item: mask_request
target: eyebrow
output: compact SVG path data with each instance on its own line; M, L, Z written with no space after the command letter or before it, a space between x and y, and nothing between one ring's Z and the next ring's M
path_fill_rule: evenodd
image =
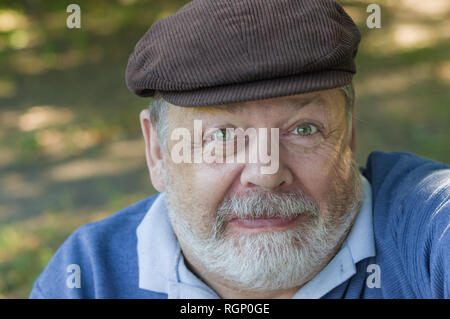
M283 102L283 105L295 110L299 110L305 106L313 103L326 106L329 104L322 96L316 94L316 95L306 98L287 99L287 100ZM232 114L242 112L245 107L245 105L241 103L234 103L236 104L225 105L221 105L216 108L221 110L226 111Z

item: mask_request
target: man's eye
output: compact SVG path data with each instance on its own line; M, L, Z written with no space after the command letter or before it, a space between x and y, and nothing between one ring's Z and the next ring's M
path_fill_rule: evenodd
M222 129L220 129L213 134L213 138L215 141L222 142L226 142L231 140L234 139L235 135L234 131L232 129L228 129L224 128Z
M311 124L299 124L293 132L294 134L302 136L309 136L317 132L318 130L316 126Z

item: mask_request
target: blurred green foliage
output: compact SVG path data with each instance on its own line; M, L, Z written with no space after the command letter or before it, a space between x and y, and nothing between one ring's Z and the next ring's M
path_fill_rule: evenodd
M125 87L124 74L128 58L137 42L155 20L173 13L188 1L174 0L78 0L81 10L81 29L67 29L66 24L66 8L72 1L32 0L3 0L0 4L0 298L26 298L34 281L56 250L72 231L82 224L100 219L153 193L144 160L145 156L138 119L139 112L150 101L133 96ZM378 1L382 8L382 28L369 30L365 25L367 1L340 1L361 28L362 40L357 60L358 72L355 79L359 136L357 158L363 165L368 154L374 150L411 152L443 162L450 162L449 114L450 98L450 33L449 6L440 0L412 4L406 1Z

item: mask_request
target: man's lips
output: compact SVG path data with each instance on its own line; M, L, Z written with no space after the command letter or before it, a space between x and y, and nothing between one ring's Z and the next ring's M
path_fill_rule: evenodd
M288 228L294 224L300 216L298 216L291 218L264 218L248 219L234 218L230 220L229 224L236 227L243 229L253 230L278 230Z

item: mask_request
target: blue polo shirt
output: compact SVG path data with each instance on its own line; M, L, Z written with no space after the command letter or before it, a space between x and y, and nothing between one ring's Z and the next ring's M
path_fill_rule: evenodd
M323 270L297 292L293 298L450 298L450 170L449 166L407 153L392 153L374 152L369 157L365 168L361 170L364 180L364 203L350 232L340 250ZM163 194L156 194L124 209L103 220L80 227L60 247L34 285L30 297L35 298L217 298L216 293L186 268L176 237L169 223Z

